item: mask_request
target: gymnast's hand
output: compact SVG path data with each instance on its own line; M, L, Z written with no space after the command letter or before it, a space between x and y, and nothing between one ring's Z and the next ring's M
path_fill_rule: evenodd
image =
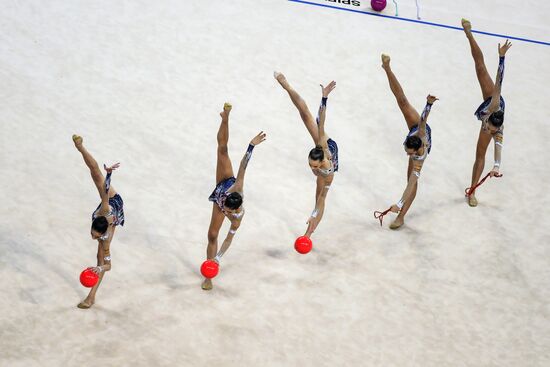
M505 44L502 47L499 42L498 46L499 56L503 58L510 47L511 49L512 43L508 41L510 40L506 40Z
M432 104L436 101L439 100L437 97L430 95L428 95L427 98L427 103Z
M89 269L98 275L100 275L104 270L102 266L98 266L89 268Z
M104 168L107 173L111 173L112 171L117 169L118 167L119 169L120 163L117 163L109 167L107 167L104 163Z
M306 223L308 226L306 231L305 236L310 237L315 230L319 223L319 222L318 218L311 216L310 217Z
M336 82L335 81L331 81L325 88L321 83L320 85L322 89L322 96L325 98L334 90L336 86Z
M262 130L258 135L253 138L250 142L251 145L255 146L261 143L266 140L266 132L265 134Z

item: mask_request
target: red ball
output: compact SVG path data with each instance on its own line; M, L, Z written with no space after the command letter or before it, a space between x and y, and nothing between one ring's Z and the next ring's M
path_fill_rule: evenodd
M202 265L200 269L201 273L204 277L209 279L213 278L217 275L219 271L219 267L218 263L212 260L205 260Z
M98 274L97 274L90 269L92 268L86 268L80 275L80 281L83 286L89 288L94 287L98 282L99 278Z
M372 9L379 12L385 9L386 5L386 0L371 0L371 5Z
M312 242L310 238L306 236L301 236L296 239L294 246L296 251L300 253L301 254L305 254L311 251L312 247Z

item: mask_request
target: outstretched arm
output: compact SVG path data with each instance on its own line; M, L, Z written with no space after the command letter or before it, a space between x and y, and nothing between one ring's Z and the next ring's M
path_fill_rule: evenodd
M331 184L333 180L334 176L330 176L325 178L318 177L317 186L318 184L318 194L316 198L316 202L315 207L310 217L307 222L308 227L304 235L308 237L313 233L323 217L325 205L326 198Z
M328 96L336 86L336 81L332 81L325 87L322 85L320 85L322 89L322 98L318 113L317 121L318 125L318 133L319 139L316 144L326 150L328 147L327 142L328 138L325 131L324 127L326 115L326 108L327 104Z
M112 172L120 166L120 163L116 163L110 167L104 166L105 171L106 170L107 174L105 178L104 185L104 190L100 191L101 199L101 205L99 215L106 215L110 212L109 203L109 194L110 184Z
M500 101L502 82L503 82L504 70L505 55L508 50L512 45L507 39L505 43L501 48L501 44L498 45L499 49L499 63L495 85L491 101L489 108L489 112L492 113L498 110L500 105Z
M501 162L501 157L503 145L503 135L502 131L499 131L493 135L494 143L495 143L494 152L494 164L493 168L490 173L490 177L498 176L500 175L499 171Z
M428 94L427 98L427 102L425 107L422 113L420 122L419 127L419 133L420 137L422 137L426 136L426 126L428 117L431 110L431 108L434 102L438 100L438 98L434 96Z
M110 244L113 237L109 237L107 240L103 240L99 241L98 251L97 258L97 266L91 269L99 275L106 271L111 271L111 265Z
M414 187L418 180L420 176L420 172L424 161L414 161L413 165L413 169L409 177L407 185L405 190L401 198L397 204L392 205L391 211L397 213L401 210L405 203L409 200L414 189Z
M242 217L237 220L232 221L230 229L227 235L225 240L224 240L220 249L216 255L214 259L215 261L219 263L221 259L222 255L223 256L230 246L238 228L240 227L241 222L244 215Z
M235 191L242 192L244 184L244 177L247 166L251 158L254 147L259 144L266 140L266 134L262 131L251 140L247 149L241 161L235 184Z

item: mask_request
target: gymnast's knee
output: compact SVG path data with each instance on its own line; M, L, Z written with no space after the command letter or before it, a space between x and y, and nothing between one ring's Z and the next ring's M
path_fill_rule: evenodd
M476 154L475 163L477 165L484 165L485 163L485 157L484 155L480 155Z
M209 246L213 246L217 244L216 243L218 238L218 232L211 230L209 231L207 236L208 240L208 244Z
M218 154L221 155L228 155L228 146L225 144L221 144L223 145L218 145Z

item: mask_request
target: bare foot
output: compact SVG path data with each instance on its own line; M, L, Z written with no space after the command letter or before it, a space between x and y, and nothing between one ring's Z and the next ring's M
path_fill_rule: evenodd
M382 68L386 69L389 68L390 60L391 60L389 55L385 54L383 54L381 55L382 63Z
M465 33L468 34L472 33L471 32L471 28L472 28L470 21L466 19L462 18L461 22Z
M400 228L404 223L404 219L399 217L398 217L390 224L389 228L393 230Z
M223 110L224 111L220 112L220 117L221 115L222 119L228 119L230 112L232 108L232 106L230 103L226 102L225 104L224 102Z
M280 72L275 71L274 73L274 77L284 89L287 89L289 85L287 79L286 81L286 77Z
M470 195L468 198L468 203L470 207L476 207L478 204L478 202L475 196L476 195Z
M212 280L207 278L203 281L203 282L201 286L202 289L205 290L211 290L213 287Z
M95 302L92 300L85 299L84 301L80 302L77 306L78 308L83 309L89 309Z
M74 143L76 148L79 149L81 148L83 143L83 139L82 137L75 134L72 137L72 139Z

